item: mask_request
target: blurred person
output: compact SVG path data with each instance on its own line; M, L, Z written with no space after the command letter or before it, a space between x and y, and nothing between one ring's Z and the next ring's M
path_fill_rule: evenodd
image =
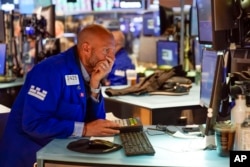
M69 40L70 39L66 38L64 32L65 34L64 26L63 22L59 20L56 20L55 23L55 34L56 38L59 38L60 40L60 51L65 51L74 45L74 42Z
M111 70L115 59L114 54L115 42L112 33L100 25L93 24L85 27L78 35L78 43L66 51L54 56L49 57L33 67L26 77L25 82L11 109L3 136L0 140L0 167L32 167L36 160L36 152L55 138L63 138L89 136L112 136L120 132L112 128L120 126L112 121L105 120L105 112L104 99L100 91L100 82Z
M103 80L104 85L108 86L109 85L126 85L127 83L126 74L126 70L129 69L135 69L135 65L132 62L126 49L125 48L125 37L122 31L118 30L114 31L112 31L115 41L115 61L111 71L107 77Z

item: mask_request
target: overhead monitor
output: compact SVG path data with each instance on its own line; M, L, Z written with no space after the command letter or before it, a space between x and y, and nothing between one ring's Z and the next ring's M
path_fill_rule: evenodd
M66 0L54 0L53 3L54 5L55 3L56 10L56 14L57 16L72 15L80 14L86 12L91 12L92 10L91 0L76 0L76 2L70 2Z
M6 54L7 56L6 51L6 44L4 43L0 43L0 76L4 76L5 75L5 71L6 69L5 70L6 64Z
M164 66L173 67L179 65L179 43L176 41L159 40L156 44L157 45L156 49L157 55L156 53L157 61L157 66Z
M111 8L119 8L119 1L116 1L116 2L112 0L101 0L103 1L98 0L94 0L92 1L93 5L92 4L93 8L93 11L109 11L113 9Z
M201 74L201 81L200 98L200 102L201 106L208 108L212 108L213 110L211 121L209 129L212 130L213 125L214 125L218 118L222 96L223 85L224 79L224 61L223 54L222 52L218 52L214 50L208 49L204 49L202 53Z
M103 11L120 10L130 10L141 9L145 9L145 0L94 0L92 1L93 5L93 11Z

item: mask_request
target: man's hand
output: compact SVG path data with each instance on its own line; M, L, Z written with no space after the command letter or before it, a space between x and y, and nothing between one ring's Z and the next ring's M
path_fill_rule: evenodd
M85 125L83 134L85 135L83 136L112 136L121 132L118 130L112 129L119 126L119 124L113 122L108 120L99 119L97 120L96 120L86 124Z
M90 87L95 89L99 87L102 79L106 77L111 70L114 63L114 59L108 56L107 55L106 59L97 63L92 73L91 74L90 83ZM95 97L97 96L95 95L94 95Z

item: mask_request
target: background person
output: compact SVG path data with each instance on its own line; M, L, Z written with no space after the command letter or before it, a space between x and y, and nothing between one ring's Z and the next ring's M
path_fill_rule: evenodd
M56 20L55 25L55 34L56 38L59 38L60 40L60 49L61 51L65 51L74 45L74 42L69 40L69 39L64 36L65 31L63 22L59 20Z
M36 160L36 152L55 138L62 138L88 136L111 136L120 132L111 128L119 125L105 119L104 99L99 90L101 81L111 70L114 60L114 55L113 51L115 46L114 38L111 32L99 25L92 24L86 27L78 34L78 41L77 45L62 53L48 58L33 67L27 75L25 82L11 110L6 126L5 131L0 142L0 167L32 167Z
M112 31L115 41L115 61L111 71L107 77L104 81L104 85L108 86L109 85L126 85L127 83L126 74L126 70L129 69L135 69L135 65L132 62L127 51L124 46L125 46L125 39L124 35L122 31L116 30L118 31Z

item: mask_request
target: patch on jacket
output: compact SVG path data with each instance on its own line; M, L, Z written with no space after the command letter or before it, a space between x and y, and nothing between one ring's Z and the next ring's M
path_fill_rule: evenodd
M47 93L47 91L45 90L41 90L41 88L37 87L36 87L33 85L32 84L29 90L28 94L39 99L43 101L46 97Z

